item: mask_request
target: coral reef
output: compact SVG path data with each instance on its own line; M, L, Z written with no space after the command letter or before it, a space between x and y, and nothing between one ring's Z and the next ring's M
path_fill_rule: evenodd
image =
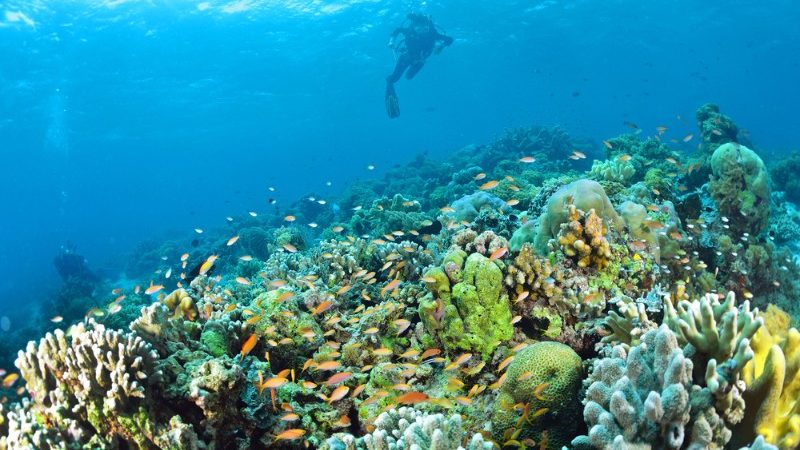
M376 430L360 438L356 438L351 435L337 435L327 441L327 447L331 450L385 450L416 449L439 450L489 450L493 448L492 443L486 442L481 434L477 433L469 437L463 429L461 417L457 414L446 418L441 414L427 414L409 407L403 407L382 413L375 422ZM466 440L466 447L461 446Z
M800 442L800 335L791 325L800 315L800 269L792 252L800 248L800 216L791 202L789 182L772 193L762 160L745 146L735 124L711 104L697 111L701 140L698 153L661 127L650 137L641 130L597 143L574 139L557 127L509 128L487 145L467 145L439 163L421 154L407 165L389 168L382 177L359 181L324 199L315 191L271 213L230 218L224 227L144 245L129 264L131 278L113 282L96 278L67 283L38 324L27 324L25 334L3 333L0 349L18 348L20 336L39 337L18 354L17 373L0 363L0 450L20 448L175 449L487 449L491 448L590 449L798 449ZM774 173L788 173L793 160Z
M770 196L769 175L760 157L754 152L745 146L735 143L728 143L720 146L715 150L711 157L712 178L709 184L709 190L717 205L719 212L729 218L732 229L739 233L748 233L752 235L757 235L766 228L769 220L770 208Z
M561 225L570 221L570 204L582 211L589 211L594 210L596 215L605 221L608 225L621 230L624 224L614 209L605 193L604 189L595 181L582 179L564 186L554 193L548 201L544 211L539 219L537 233L534 239L534 249L541 254L546 254L549 240L556 238L561 230Z
M445 269L434 268L425 274L431 281L427 283L431 294L420 300L419 315L429 332L437 336L440 342L450 351L467 351L476 352L487 358L500 343L511 338L512 332L510 303L503 289L503 273L497 264L479 253L474 253L465 258L462 251L445 258Z
M582 360L569 346L555 342L539 342L528 346L515 354L506 372L506 380L500 390L492 419L493 431L499 442L506 442L507 433L519 435L517 439L530 438L539 443L547 435L549 448L557 449L568 444L577 431L579 425L580 409L578 394L583 373ZM520 411L514 405L523 405Z

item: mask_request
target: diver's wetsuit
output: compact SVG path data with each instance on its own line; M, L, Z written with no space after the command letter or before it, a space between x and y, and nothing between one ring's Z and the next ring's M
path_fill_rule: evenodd
M431 55L438 44L441 48L451 45L453 41L452 37L439 33L432 21L425 16L408 16L411 21L408 27L397 28L392 34L393 39L402 34L404 39L396 49L400 52L393 73L386 78L387 84L391 85L398 81L405 71L406 79L412 79L422 68L427 58Z

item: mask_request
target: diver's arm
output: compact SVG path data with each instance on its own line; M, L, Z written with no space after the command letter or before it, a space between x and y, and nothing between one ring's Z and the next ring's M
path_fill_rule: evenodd
M442 47L446 47L452 44L454 40L452 37L442 34L438 34L437 39L438 43L439 42Z

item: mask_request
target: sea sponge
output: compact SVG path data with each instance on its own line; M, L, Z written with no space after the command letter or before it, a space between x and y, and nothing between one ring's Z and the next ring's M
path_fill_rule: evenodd
M735 143L727 143L718 147L714 152L711 158L712 177L709 183L709 191L717 206L719 213L729 218L731 229L739 233L749 233L756 236L767 227L770 211L770 196L769 175L763 162L757 154L745 146Z
M563 253L577 262L578 266L582 268L591 267L601 270L608 266L612 254L610 245L606 237L608 230L603 220L596 214L594 208L587 213L577 209L575 205L570 204L567 208L568 212L568 222L562 223L558 238L558 243Z
M568 206L573 205L581 211L588 211L592 210L609 225L618 230L622 229L624 223L614 209L602 186L594 180L580 179L564 186L557 190L549 199L539 219L537 233L534 242L534 249L540 254L547 254L549 240L557 237L561 229L562 224L571 220Z
M569 346L556 342L537 342L519 351L506 371L506 380L501 389L492 418L493 433L500 438L508 429L524 428L522 435L530 437L539 442L543 433L547 432L548 448L558 449L567 444L570 438L575 434L580 415L580 407L578 395L583 374L582 360ZM520 424L521 412L513 408L517 403L526 405L529 422L524 425Z

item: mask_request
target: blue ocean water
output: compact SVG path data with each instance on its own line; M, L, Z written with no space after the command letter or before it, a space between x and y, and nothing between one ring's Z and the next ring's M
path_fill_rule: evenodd
M467 144L486 142L507 127L535 124L560 124L576 136L604 139L628 131L623 122L634 122L645 130L660 125L688 132L695 130L693 112L701 103L714 102L748 129L752 140L769 154L796 149L796 106L800 103L799 6L792 1L514 1L510 0L429 2L419 1L60 1L0 1L0 191L2 195L0 239L0 314L10 317L12 327L30 317L35 305L61 284L51 262L61 246L71 242L97 271L117 277L127 254L143 239L222 225L227 214L276 214L267 199L274 196L280 209L302 194L332 195L353 179L374 177L424 151L440 159ZM456 42L430 61L414 80L397 83L403 115L396 120L387 119L383 101L384 78L394 65L387 37L411 10L429 14Z

